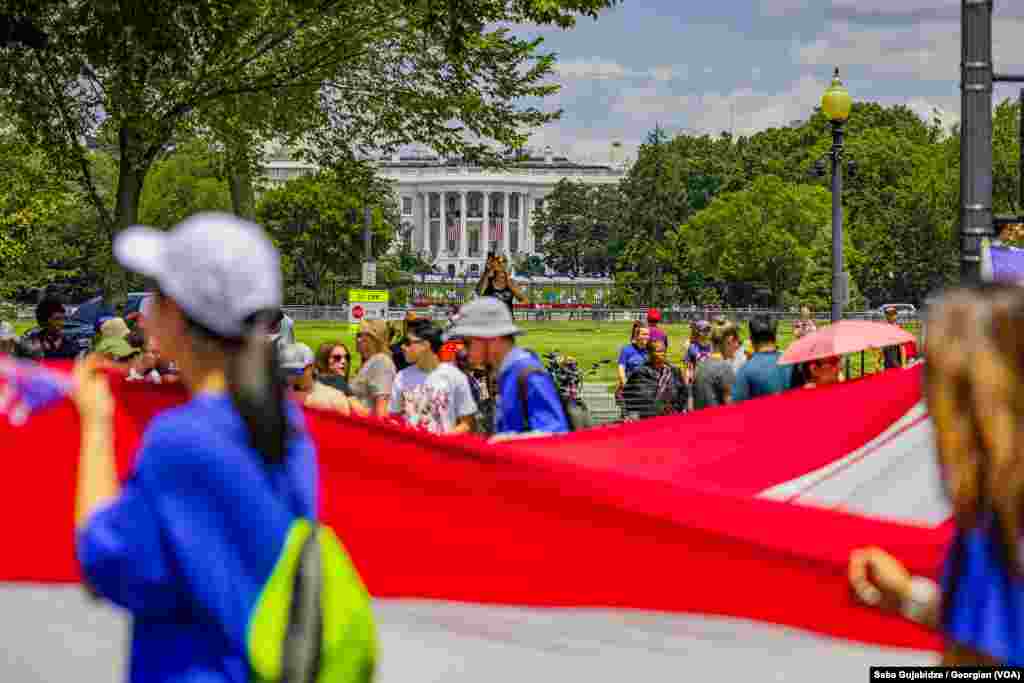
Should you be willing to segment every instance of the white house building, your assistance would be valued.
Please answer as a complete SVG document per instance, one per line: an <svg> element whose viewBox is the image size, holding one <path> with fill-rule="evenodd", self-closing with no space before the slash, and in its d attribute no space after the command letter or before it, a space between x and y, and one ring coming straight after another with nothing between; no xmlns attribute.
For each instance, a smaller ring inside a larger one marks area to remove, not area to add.
<svg viewBox="0 0 1024 683"><path fill-rule="evenodd" d="M549 152L544 156L532 157L499 169L489 169L453 162L430 156L395 156L377 161L380 174L393 181L401 220L400 240L411 240L411 249L433 262L440 271L450 276L481 273L489 251L506 255L511 263L521 256L535 254L534 236L530 228L531 216L561 179L599 184L615 184L624 176L624 168L607 165L585 165L554 157ZM266 164L265 177L271 186L285 182L290 178L314 170L309 165L291 160L271 158Z"/></svg>

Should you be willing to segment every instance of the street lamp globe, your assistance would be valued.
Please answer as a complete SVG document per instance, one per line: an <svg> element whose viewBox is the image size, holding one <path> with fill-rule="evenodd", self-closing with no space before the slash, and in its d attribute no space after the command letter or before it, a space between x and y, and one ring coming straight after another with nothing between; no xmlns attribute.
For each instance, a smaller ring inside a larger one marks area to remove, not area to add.
<svg viewBox="0 0 1024 683"><path fill-rule="evenodd" d="M840 79L838 67L836 67L833 80L831 84L822 97L821 104L823 110L825 114L831 121L839 123L844 122L848 119L852 106L852 100L850 94L843 85Z"/></svg>

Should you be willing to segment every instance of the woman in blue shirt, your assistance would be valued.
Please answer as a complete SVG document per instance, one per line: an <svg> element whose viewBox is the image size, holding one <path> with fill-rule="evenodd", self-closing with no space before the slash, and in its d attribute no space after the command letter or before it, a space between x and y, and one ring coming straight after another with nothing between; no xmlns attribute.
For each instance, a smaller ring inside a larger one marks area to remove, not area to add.
<svg viewBox="0 0 1024 683"><path fill-rule="evenodd" d="M155 280L157 292L147 329L160 339L162 352L176 362L192 400L153 419L146 429L132 476L120 488L116 478L112 430L113 400L94 358L77 365L74 400L81 416L81 448L76 499L77 553L86 582L94 591L131 612L133 621L130 681L246 682L252 680L369 680L375 667L375 637L366 592L330 530L316 524L318 479L315 450L298 409L286 399L266 329L269 316L281 306L281 273L277 251L257 226L225 214L205 214L189 218L169 233L142 228L125 229L115 240L113 252L122 265Z"/></svg>
<svg viewBox="0 0 1024 683"><path fill-rule="evenodd" d="M948 295L930 318L930 337L927 353L926 398L936 428L938 457L945 485L952 503L957 531L945 563L940 587L924 577L912 577L898 560L879 548L857 549L850 558L849 577L853 592L866 604L901 612L906 618L941 629L946 638L943 665L1024 665L1024 549L1020 541L1024 511L1024 461L1021 457L1020 426L1024 411L1024 357L1021 353L1021 341L1024 337L1024 291L1016 286L989 285L975 291L965 290Z"/></svg>

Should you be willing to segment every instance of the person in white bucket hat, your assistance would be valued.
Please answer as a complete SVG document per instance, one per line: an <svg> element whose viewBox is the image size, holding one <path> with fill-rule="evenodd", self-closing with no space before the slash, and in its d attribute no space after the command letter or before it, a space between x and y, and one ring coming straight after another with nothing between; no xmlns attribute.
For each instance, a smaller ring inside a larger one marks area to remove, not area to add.
<svg viewBox="0 0 1024 683"><path fill-rule="evenodd" d="M515 345L515 337L523 333L516 325L506 305L494 297L480 297L463 306L456 323L445 337L464 339L472 365L486 364L497 369L497 391L495 413L495 432L499 434L531 432L562 433L570 431L569 423L553 380L535 355Z"/></svg>
<svg viewBox="0 0 1024 683"><path fill-rule="evenodd" d="M177 363L191 401L155 417L146 427L132 476L121 486L117 480L113 444L114 401L94 356L76 366L74 400L81 416L81 446L76 495L76 551L85 582L101 596L128 610L134 616L129 682L194 681L237 683L253 680L329 680L350 683L371 678L376 656L376 639L368 595L332 531L316 523L319 484L315 449L298 406L287 398L266 326L283 299L278 251L258 226L225 213L194 215L168 232L140 227L127 228L114 239L114 255L123 266L153 279L156 292L147 328L159 337L162 352ZM340 594L346 595L345 604L300 600L295 596ZM307 637L322 625L323 639ZM275 598L274 585L290 588Z"/></svg>

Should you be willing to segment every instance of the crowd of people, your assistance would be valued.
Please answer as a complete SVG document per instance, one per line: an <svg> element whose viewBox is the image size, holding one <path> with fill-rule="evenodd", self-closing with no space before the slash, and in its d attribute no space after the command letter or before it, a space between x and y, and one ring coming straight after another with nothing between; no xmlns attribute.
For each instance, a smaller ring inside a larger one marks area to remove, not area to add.
<svg viewBox="0 0 1024 683"><path fill-rule="evenodd" d="M564 394L533 353L514 346L520 331L514 320L512 302L518 296L500 257L492 257L480 284L480 297L464 307L451 309L446 330L410 311L397 326L382 320L363 320L358 327L354 351L361 360L358 365L342 339L325 341L316 351L294 339L294 321L278 309L268 315L265 337L275 347L282 385L303 405L344 414L393 419L410 426L441 434L470 432L482 434L534 431L560 433L573 429ZM798 388L814 388L845 381L839 357L822 358L795 365L780 365L776 320L766 315L753 316L749 324L749 337L745 342L739 325L720 316L690 324L690 338L674 352L679 362L673 363L669 334L661 327L661 311L650 307L645 322L637 321L618 357L616 398L625 420L675 414L730 404ZM57 297L45 297L35 308L37 327L18 339L10 323L0 323L0 351L35 359L72 359L93 353L125 371L129 380L171 384L180 380L175 362L162 354L159 339L148 327L154 296L144 297L138 311L130 316L98 315L90 345L65 335L66 308ZM896 345L879 350L879 366L887 369L905 366L917 350ZM810 310L804 307L792 327L795 340L817 331ZM896 309L886 310L887 321L898 325Z"/></svg>
<svg viewBox="0 0 1024 683"><path fill-rule="evenodd" d="M437 434L475 433L488 435L527 432L561 433L571 429L555 383L536 356L516 346L515 339L522 331L516 326L509 304L501 298L486 296L451 312L447 330L410 312L398 326L382 320L362 320L355 337L355 351L362 361L356 364L347 346L339 339L324 341L316 351L294 339L294 322L278 308L268 312L261 336L274 350L277 380L289 396L305 406L345 415L376 416ZM111 315L99 315L91 341L85 346L65 331L66 308L60 299L48 295L35 306L38 326L18 339L10 322L0 324L0 352L36 360L80 359L90 355L101 359L105 367L123 371L128 380L161 384L180 382L181 375L175 361L161 353L160 335L152 328L152 311L159 294L144 298L137 313L127 318ZM494 269L500 280L503 264L495 258Z"/></svg>
<svg viewBox="0 0 1024 683"><path fill-rule="evenodd" d="M679 413L735 403L799 388L812 389L845 381L840 356L830 356L792 365L782 365L778 342L778 322L769 315L756 315L749 322L749 339L744 343L739 325L720 316L711 321L701 319L690 325L691 335L687 346L679 350L680 366L673 365L669 360L669 338L660 326L661 316L659 309L650 308L645 323L637 320L632 327L629 343L623 346L618 357L616 397L626 419L638 419ZM877 351L879 367L885 369L905 367L916 355L916 344L887 346ZM800 318L793 323L793 339L802 338L817 331L810 309L802 306ZM894 308L886 308L886 321L897 326L899 312Z"/></svg>

